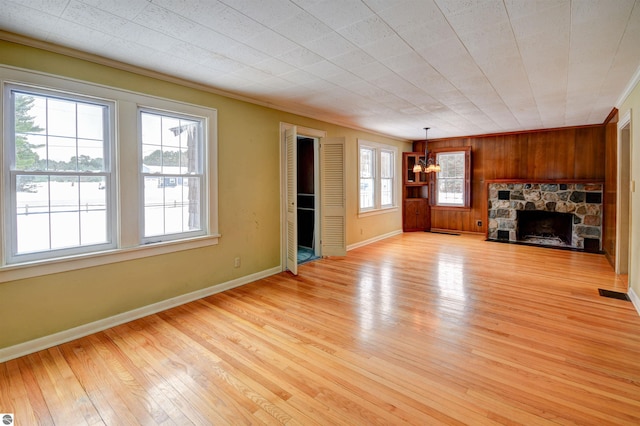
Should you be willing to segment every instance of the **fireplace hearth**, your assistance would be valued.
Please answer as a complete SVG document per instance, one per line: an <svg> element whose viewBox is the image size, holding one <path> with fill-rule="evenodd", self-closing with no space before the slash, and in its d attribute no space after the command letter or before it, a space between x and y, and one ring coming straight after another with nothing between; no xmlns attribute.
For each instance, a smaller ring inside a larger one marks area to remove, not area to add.
<svg viewBox="0 0 640 426"><path fill-rule="evenodd" d="M488 205L488 219L487 240L516 242L546 246L564 247L594 252L600 252L602 244L602 213L603 187L602 183L563 182L507 182L501 181L487 181Z"/></svg>

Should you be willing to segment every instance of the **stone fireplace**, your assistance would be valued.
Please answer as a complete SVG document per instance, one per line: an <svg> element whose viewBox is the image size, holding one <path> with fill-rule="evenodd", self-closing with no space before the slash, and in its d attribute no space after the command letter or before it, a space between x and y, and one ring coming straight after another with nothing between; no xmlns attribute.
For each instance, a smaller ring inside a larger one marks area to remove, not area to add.
<svg viewBox="0 0 640 426"><path fill-rule="evenodd" d="M487 183L488 201L488 224L487 239L491 240L517 242L547 246L572 248L593 252L600 252L602 244L603 183L561 182L507 182L501 181Z"/></svg>

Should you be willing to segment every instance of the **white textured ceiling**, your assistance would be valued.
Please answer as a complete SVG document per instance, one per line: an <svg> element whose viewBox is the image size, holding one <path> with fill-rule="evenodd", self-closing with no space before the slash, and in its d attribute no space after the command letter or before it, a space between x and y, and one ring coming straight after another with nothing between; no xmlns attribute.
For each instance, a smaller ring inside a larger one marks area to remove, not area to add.
<svg viewBox="0 0 640 426"><path fill-rule="evenodd" d="M286 110L341 124L408 139L424 139L423 127L430 126L430 138L602 123L640 70L640 0L14 0L0 0L0 29L87 52L197 82Z"/></svg>

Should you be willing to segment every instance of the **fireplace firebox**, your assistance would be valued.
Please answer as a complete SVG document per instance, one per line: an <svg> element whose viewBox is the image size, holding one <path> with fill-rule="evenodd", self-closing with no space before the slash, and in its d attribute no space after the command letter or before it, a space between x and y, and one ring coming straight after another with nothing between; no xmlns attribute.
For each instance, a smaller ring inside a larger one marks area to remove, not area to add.
<svg viewBox="0 0 640 426"><path fill-rule="evenodd" d="M572 246L572 238L573 214L569 213L564 213L533 210L521 210L517 212L517 219L516 240L524 242L532 242L545 245Z"/></svg>

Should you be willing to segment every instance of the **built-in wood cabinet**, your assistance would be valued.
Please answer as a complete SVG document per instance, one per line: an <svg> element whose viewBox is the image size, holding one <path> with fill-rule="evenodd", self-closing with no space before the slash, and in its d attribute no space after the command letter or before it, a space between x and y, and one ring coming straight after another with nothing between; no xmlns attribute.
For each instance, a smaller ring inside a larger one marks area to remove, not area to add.
<svg viewBox="0 0 640 426"><path fill-rule="evenodd" d="M425 231L430 229L430 208L428 200L429 190L429 183L428 174L421 172L414 172L413 169L419 160L424 160L424 154L412 152L410 153L403 153L403 227L404 232L415 231Z"/></svg>

